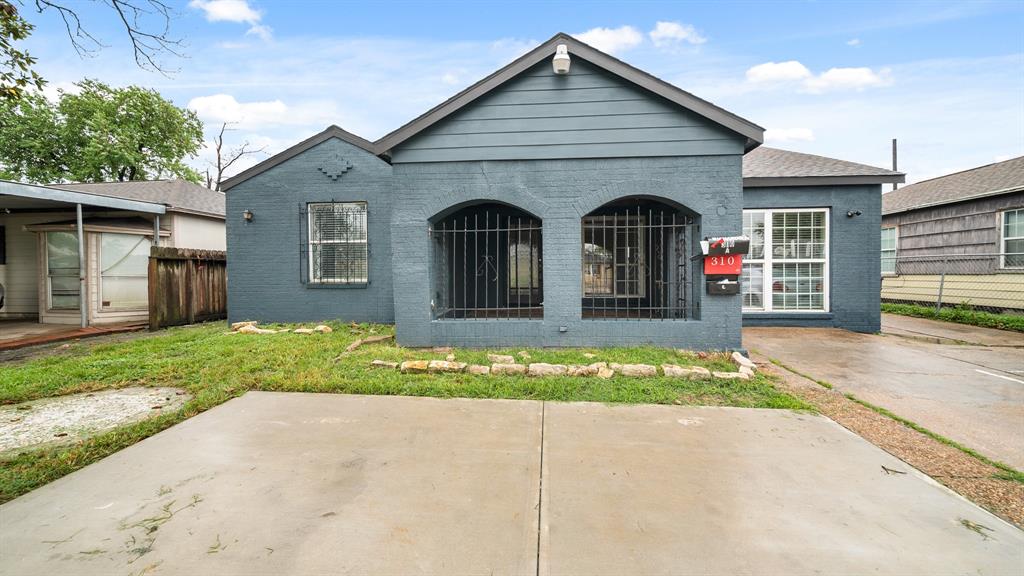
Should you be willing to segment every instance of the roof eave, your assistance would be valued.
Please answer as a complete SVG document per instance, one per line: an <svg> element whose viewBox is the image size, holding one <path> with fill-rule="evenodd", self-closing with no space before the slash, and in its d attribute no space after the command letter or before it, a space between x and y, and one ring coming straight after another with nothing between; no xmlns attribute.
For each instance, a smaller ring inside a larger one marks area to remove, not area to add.
<svg viewBox="0 0 1024 576"><path fill-rule="evenodd" d="M941 201L927 203L905 208L886 211L883 205L882 216L888 215L899 214L924 209L970 201L989 197L1021 192L1024 192L1024 185L1020 186L990 191L964 197Z"/></svg>
<svg viewBox="0 0 1024 576"><path fill-rule="evenodd" d="M0 195L6 195L73 204L81 204L91 206L156 214L164 214L168 208L163 204L141 201L63 189L58 187L33 185L7 181L0 181Z"/></svg>
<svg viewBox="0 0 1024 576"><path fill-rule="evenodd" d="M905 175L901 173L886 175L858 175L836 176L764 177L743 177L743 188L821 186L852 185L870 185L892 183L901 183L905 181Z"/></svg>

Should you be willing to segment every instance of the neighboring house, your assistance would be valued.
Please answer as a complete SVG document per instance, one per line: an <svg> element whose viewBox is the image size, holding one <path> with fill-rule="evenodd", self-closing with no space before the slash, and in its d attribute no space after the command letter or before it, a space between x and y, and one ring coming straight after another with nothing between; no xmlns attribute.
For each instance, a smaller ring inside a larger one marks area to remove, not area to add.
<svg viewBox="0 0 1024 576"><path fill-rule="evenodd" d="M395 323L399 343L412 346L465 345L597 346L650 344L707 349L739 348L743 323L836 326L871 332L879 328L878 261L881 183L903 181L900 173L811 155L760 148L764 129L561 33L530 52L374 143L333 126L224 182L228 205L229 318L300 322L324 318ZM703 273L699 242L708 236L737 236L745 231L754 238L741 294L711 295ZM554 73L552 58L558 45L566 45L572 64L567 74Z"/></svg>
<svg viewBox="0 0 1024 576"><path fill-rule="evenodd" d="M916 183L885 194L882 198L882 297L884 301L932 303L937 301L941 284L943 303L962 304L994 309L1024 309L1024 156Z"/></svg>
<svg viewBox="0 0 1024 576"><path fill-rule="evenodd" d="M160 245L219 250L225 250L224 195L185 181L140 181L39 186L0 181L0 284L5 294L0 319L37 319L42 323L69 324L96 324L147 320L148 311L147 262L157 225ZM77 206L82 208L82 253L79 244ZM80 264L84 264L86 291L83 298L80 288Z"/></svg>

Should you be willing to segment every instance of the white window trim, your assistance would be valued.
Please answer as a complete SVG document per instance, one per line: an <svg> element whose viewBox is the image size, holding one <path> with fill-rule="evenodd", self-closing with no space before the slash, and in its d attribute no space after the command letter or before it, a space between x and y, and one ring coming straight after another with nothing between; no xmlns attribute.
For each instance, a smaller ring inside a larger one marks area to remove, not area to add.
<svg viewBox="0 0 1024 576"><path fill-rule="evenodd" d="M103 238L103 234L111 234L108 232L96 234L97 266L97 281L99 297L98 302L98 311L107 312L130 312L135 311L148 310L148 305L137 307L126 307L104 306L103 303L104 278L108 277L113 278L135 278L144 277L148 278L148 268L145 276L132 276L116 275L104 276L101 263L102 263ZM132 234L117 232L112 233L125 235L138 236L142 239L152 238L152 235L138 234ZM152 246L152 240L149 245Z"/></svg>
<svg viewBox="0 0 1024 576"><path fill-rule="evenodd" d="M1006 241L1011 240L1024 239L1024 237L1006 237L1005 232L1006 214L1012 212L1024 212L1024 207L1018 208L1008 209L998 212L998 220L999 240L998 249L1000 256L1000 269L1011 270L1024 270L1024 266L1006 266Z"/></svg>
<svg viewBox="0 0 1024 576"><path fill-rule="evenodd" d="M368 203L364 201L347 201L345 202L311 202L307 204L307 274L309 284L319 285L360 286L369 284L369 277L370 258L368 245L369 241L369 224ZM353 241L322 241L314 242L312 238L313 226L313 207L333 204L352 205L363 205L366 222L366 239ZM356 279L339 280L333 279L314 279L313 269L313 246L325 244L366 244L366 259L367 267L366 276Z"/></svg>
<svg viewBox="0 0 1024 576"><path fill-rule="evenodd" d="M785 314L817 314L830 313L830 239L831 227L830 208L808 208L764 209L746 209L743 213L763 213L765 217L764 256L760 259L744 259L744 264L762 264L762 308L742 308L743 314L766 314L770 313ZM779 263L823 263L823 285L822 289L823 305L822 309L804 310L785 309L775 310L773 304L772 282L773 278L771 267L776 262L772 254L772 233L771 216L776 213L791 213L795 212L824 212L825 231L824 240L824 259L801 258L780 260Z"/></svg>
<svg viewBox="0 0 1024 576"><path fill-rule="evenodd" d="M892 229L894 232L894 249L892 250L893 254L892 258L894 262L898 261L899 245L899 240L900 234L898 225L894 225L890 226L884 226L880 229L884 231L885 230ZM899 275L895 271L891 272L887 272L883 270L880 274L884 277L894 277ZM881 255L888 251L882 249L880 252L880 261L881 259Z"/></svg>
<svg viewBox="0 0 1024 576"><path fill-rule="evenodd" d="M45 288L46 312L55 315L74 313L79 313L81 309L82 301L86 296L81 290L81 279L79 278L80 293L79 294L79 306L72 308L63 307L55 308L52 302L52 295L53 295L49 262L48 235L53 232L62 232L60 231L45 231L40 234L42 242L41 250L42 256L42 272L45 278ZM88 238L85 234L82 238Z"/></svg>

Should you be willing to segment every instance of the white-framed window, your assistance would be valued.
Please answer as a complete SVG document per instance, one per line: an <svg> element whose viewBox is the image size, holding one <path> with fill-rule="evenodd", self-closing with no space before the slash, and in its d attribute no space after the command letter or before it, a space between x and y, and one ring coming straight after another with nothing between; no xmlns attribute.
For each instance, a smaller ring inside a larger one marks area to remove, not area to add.
<svg viewBox="0 0 1024 576"><path fill-rule="evenodd" d="M151 241L144 235L113 233L101 233L100 238L100 300L102 309L145 309L148 305L148 263Z"/></svg>
<svg viewBox="0 0 1024 576"><path fill-rule="evenodd" d="M828 209L766 209L762 210L745 210L743 216L744 234L751 238L750 253L745 257L741 279L744 311L753 312L783 311L788 312L821 312L829 310L829 256Z"/></svg>
<svg viewBox="0 0 1024 576"><path fill-rule="evenodd" d="M621 215L610 215L588 216L583 219L583 275L584 297L639 297L645 293L645 239L646 217L641 215Z"/></svg>
<svg viewBox="0 0 1024 576"><path fill-rule="evenodd" d="M80 268L78 239L75 233L69 232L45 232L47 271L47 294L49 310L78 310L80 305Z"/></svg>
<svg viewBox="0 0 1024 576"><path fill-rule="evenodd" d="M308 208L308 251L309 281L315 284L367 284L368 280L367 204L363 202L332 202L328 203L309 203Z"/></svg>
<svg viewBox="0 0 1024 576"><path fill-rule="evenodd" d="M881 230L881 271L882 275L896 275L896 266L898 247L898 229L895 227L883 227Z"/></svg>
<svg viewBox="0 0 1024 576"><path fill-rule="evenodd" d="M1024 269L1024 208L1002 211L1000 224L1001 234L1001 243L1000 247L1002 254L1001 268L1018 269Z"/></svg>

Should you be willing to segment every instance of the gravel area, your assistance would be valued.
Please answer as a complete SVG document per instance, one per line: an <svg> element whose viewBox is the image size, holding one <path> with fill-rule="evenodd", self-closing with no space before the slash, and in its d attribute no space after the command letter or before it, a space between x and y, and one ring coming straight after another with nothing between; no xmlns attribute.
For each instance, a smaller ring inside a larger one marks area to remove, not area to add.
<svg viewBox="0 0 1024 576"><path fill-rule="evenodd" d="M14 405L0 406L0 454L28 447L73 442L114 428L127 423L139 421L169 411L177 411L191 396L179 388L154 388L134 387L41 399Z"/></svg>
<svg viewBox="0 0 1024 576"><path fill-rule="evenodd" d="M1000 470L958 449L938 441L847 398L838 391L828 389L806 378L771 364L766 358L755 356L760 369L778 377L777 387L811 404L824 415L928 475L959 494L1020 527L1024 527L1024 484L994 477Z"/></svg>

